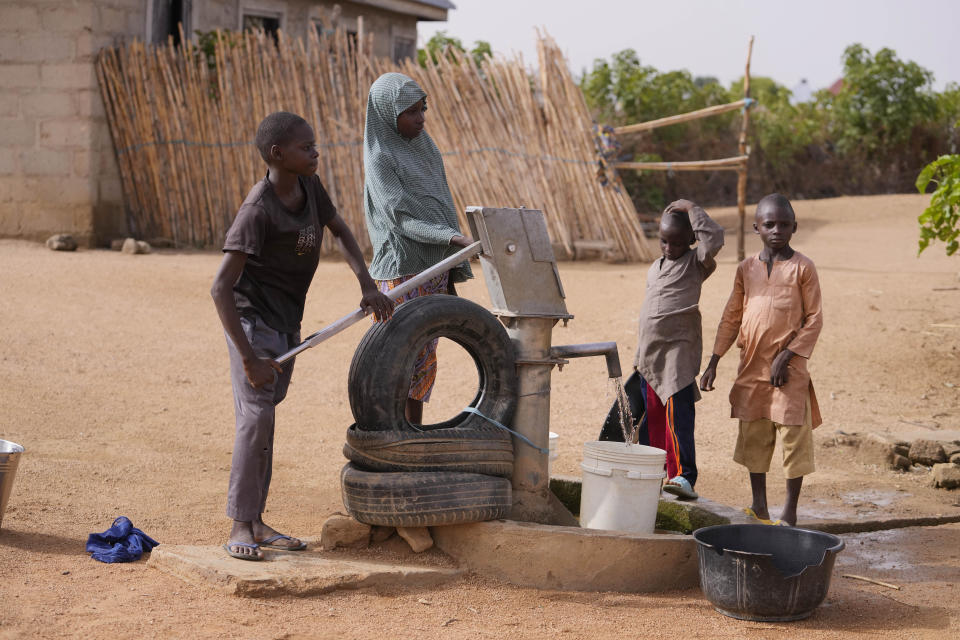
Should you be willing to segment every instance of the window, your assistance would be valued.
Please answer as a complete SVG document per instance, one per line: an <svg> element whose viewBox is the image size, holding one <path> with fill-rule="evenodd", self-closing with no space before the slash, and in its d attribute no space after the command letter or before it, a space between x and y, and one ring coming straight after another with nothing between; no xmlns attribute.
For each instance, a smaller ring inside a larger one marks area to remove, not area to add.
<svg viewBox="0 0 960 640"><path fill-rule="evenodd" d="M320 19L313 19L312 22L318 38L323 38L327 31L322 20Z"/></svg>
<svg viewBox="0 0 960 640"><path fill-rule="evenodd" d="M244 13L242 23L242 31L262 31L268 35L277 43L278 38L278 32L280 28L280 15L261 15L249 13Z"/></svg>
<svg viewBox="0 0 960 640"><path fill-rule="evenodd" d="M171 36L175 45L180 45L180 27L182 23L184 33L190 35L190 18L191 0L153 0L150 9L148 35L151 42L164 45Z"/></svg>
<svg viewBox="0 0 960 640"><path fill-rule="evenodd" d="M393 40L393 61L397 63L416 57L416 40L413 38L399 36L395 36Z"/></svg>

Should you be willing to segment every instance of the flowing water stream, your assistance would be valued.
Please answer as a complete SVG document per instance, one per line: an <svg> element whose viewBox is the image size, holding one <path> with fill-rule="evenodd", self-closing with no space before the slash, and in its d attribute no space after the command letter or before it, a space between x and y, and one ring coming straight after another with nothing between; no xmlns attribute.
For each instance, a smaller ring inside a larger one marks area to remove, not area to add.
<svg viewBox="0 0 960 640"><path fill-rule="evenodd" d="M615 403L617 404L622 433L623 433L625 443L630 444L635 443L639 429L639 419L635 423L621 377L617 377L611 379L615 397Z"/></svg>

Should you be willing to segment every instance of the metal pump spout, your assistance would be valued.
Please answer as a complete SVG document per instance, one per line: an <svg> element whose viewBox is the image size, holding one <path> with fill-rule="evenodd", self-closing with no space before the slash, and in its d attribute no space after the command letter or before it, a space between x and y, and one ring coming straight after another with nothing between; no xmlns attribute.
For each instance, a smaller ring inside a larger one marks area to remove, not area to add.
<svg viewBox="0 0 960 640"><path fill-rule="evenodd" d="M619 378L622 374L616 342L600 342L598 343L591 343L555 346L550 348L550 357L560 359L595 356L603 355L605 357L609 378Z"/></svg>

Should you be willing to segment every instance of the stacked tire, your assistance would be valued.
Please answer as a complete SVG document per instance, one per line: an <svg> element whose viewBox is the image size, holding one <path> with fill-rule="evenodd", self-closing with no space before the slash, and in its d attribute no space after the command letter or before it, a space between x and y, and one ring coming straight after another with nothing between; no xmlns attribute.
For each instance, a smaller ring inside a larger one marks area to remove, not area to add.
<svg viewBox="0 0 960 640"><path fill-rule="evenodd" d="M348 392L355 423L347 431L344 454L350 461L341 472L342 499L347 512L362 523L385 526L432 526L506 518L512 505L510 478L514 464L511 435L492 423L510 424L516 404L516 375L513 345L498 319L478 304L454 296L432 295L415 298L398 306L391 320L373 325L357 347L349 372ZM403 414L418 351L430 340L443 337L455 341L471 355L478 369L479 387L470 407L449 421L432 425L411 425Z"/></svg>

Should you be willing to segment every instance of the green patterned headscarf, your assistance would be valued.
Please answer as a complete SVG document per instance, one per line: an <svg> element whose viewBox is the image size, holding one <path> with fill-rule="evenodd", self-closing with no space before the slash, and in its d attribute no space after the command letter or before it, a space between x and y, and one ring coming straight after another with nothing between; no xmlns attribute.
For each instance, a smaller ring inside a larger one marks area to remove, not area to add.
<svg viewBox="0 0 960 640"><path fill-rule="evenodd" d="M375 279L384 280L417 274L456 252L459 248L448 244L451 238L461 233L453 200L447 181L441 155L435 143L425 130L410 141L399 133L396 121L400 114L427 95L411 78L399 73L386 73L378 78L370 88L367 105L364 138L364 205L367 227L374 253L369 271ZM451 270L452 281L461 282L472 276L470 265L466 262Z"/></svg>

